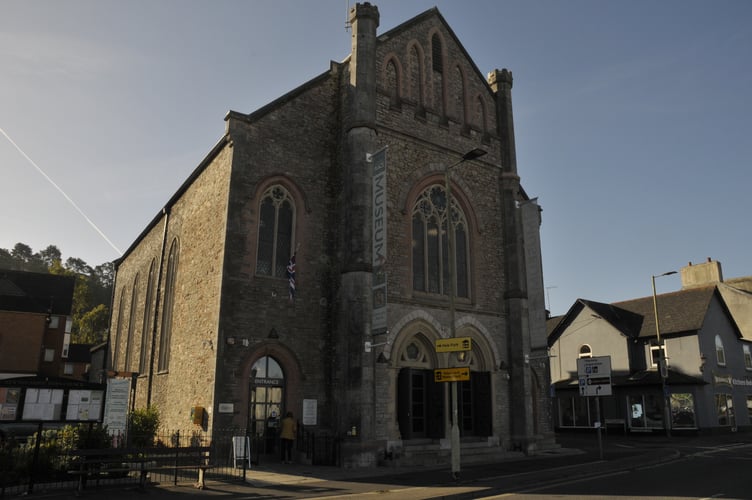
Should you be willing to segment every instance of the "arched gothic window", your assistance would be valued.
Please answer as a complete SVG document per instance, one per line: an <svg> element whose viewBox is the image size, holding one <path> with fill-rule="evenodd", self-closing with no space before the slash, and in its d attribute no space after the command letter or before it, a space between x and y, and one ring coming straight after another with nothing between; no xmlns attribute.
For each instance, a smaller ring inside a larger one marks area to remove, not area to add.
<svg viewBox="0 0 752 500"><path fill-rule="evenodd" d="M279 277L287 277L287 265L292 253L293 236L295 220L294 202L292 196L283 186L276 184L267 189L261 199L259 211L258 247L256 272L260 275Z"/></svg>
<svg viewBox="0 0 752 500"><path fill-rule="evenodd" d="M442 186L432 185L425 189L417 199L413 208L412 223L413 290L445 295L450 294L448 236L447 231L447 208L446 191ZM468 261L469 247L466 217L452 196L451 219L451 226L455 233L455 274L457 297L469 297L469 265Z"/></svg>
<svg viewBox="0 0 752 500"><path fill-rule="evenodd" d="M431 39L432 59L432 65L433 71L439 73L443 73L442 45L441 40L438 34L434 34Z"/></svg>
<svg viewBox="0 0 752 500"><path fill-rule="evenodd" d="M173 313L175 299L175 292L178 263L178 253L179 255L178 241L174 240L171 245L167 265L167 269L164 290L164 303L162 313L162 320L160 338L158 364L158 370L161 371L167 370L169 366L169 355L171 340Z"/></svg>
<svg viewBox="0 0 752 500"><path fill-rule="evenodd" d="M112 349L113 355L113 359L112 364L113 368L117 370L119 359L119 353L121 348L119 344L121 339L125 321L125 289L123 288L120 293L120 297L118 313L118 319L115 336L114 344Z"/></svg>
<svg viewBox="0 0 752 500"><path fill-rule="evenodd" d="M148 341L151 337L152 319L153 312L152 307L154 292L155 270L155 262L153 259L149 269L146 293L146 298L144 304L143 326L141 338L139 365L139 373L145 374L147 366L147 355L149 351L149 345Z"/></svg>
<svg viewBox="0 0 752 500"><path fill-rule="evenodd" d="M125 346L125 355L124 368L127 372L131 370L131 359L133 350L134 334L136 327L138 296L138 290L140 278L140 274L137 274L133 285L130 308L130 315Z"/></svg>

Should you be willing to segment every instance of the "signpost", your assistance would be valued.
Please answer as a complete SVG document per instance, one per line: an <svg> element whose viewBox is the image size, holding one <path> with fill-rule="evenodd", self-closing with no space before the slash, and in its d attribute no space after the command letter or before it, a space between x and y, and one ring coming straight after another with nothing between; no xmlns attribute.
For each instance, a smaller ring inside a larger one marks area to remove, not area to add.
<svg viewBox="0 0 752 500"><path fill-rule="evenodd" d="M472 341L471 337L452 337L454 338L440 339L435 340L435 350L437 353L469 351L472 350Z"/></svg>
<svg viewBox="0 0 752 500"><path fill-rule="evenodd" d="M600 459L603 459L603 454L601 430L600 396L608 396L612 395L611 375L611 361L610 356L598 356L600 357L580 358L577 359L577 364L580 392L580 396L587 397L596 397L597 420L596 424L600 455Z"/></svg>
<svg viewBox="0 0 752 500"><path fill-rule="evenodd" d="M434 370L434 381L438 383L443 382L453 382L470 381L470 372L468 367L461 367L459 368L452 368L438 369Z"/></svg>

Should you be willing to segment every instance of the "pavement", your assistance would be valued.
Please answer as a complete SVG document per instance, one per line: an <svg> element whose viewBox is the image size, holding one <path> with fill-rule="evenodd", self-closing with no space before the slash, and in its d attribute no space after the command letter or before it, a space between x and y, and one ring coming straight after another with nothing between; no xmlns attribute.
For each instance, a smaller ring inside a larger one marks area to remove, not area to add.
<svg viewBox="0 0 752 500"><path fill-rule="evenodd" d="M476 498L472 486L502 478L505 491L519 491L546 483L562 482L586 475L594 477L651 466L677 459L698 449L752 442L752 433L741 433L707 436L699 436L619 435L598 437L595 431L557 435L558 448L542 451L534 455L510 454L509 458L494 463L463 465L458 481L452 477L449 465L347 469L337 467L300 464L267 463L256 466L246 471L245 482L241 477L225 481L207 480L207 489L199 490L188 484L170 485L150 484L144 491L132 487L114 486L85 489L83 497L122 500L144 495L159 500L181 496L219 497L243 499L290 498L334 498L347 496L351 498L368 486L371 491L391 491L429 486L453 492L452 496L442 495L446 499ZM73 491L36 492L32 495L38 498L61 499L76 497Z"/></svg>

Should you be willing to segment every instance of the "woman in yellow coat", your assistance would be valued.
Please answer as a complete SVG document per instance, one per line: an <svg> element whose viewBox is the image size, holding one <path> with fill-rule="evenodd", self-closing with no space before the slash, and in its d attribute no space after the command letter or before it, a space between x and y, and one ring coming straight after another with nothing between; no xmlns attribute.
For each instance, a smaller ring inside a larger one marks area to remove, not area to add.
<svg viewBox="0 0 752 500"><path fill-rule="evenodd" d="M292 463L292 451L293 443L295 439L297 431L297 424L293 417L293 412L288 411L281 422L280 436L282 452L282 462L288 464Z"/></svg>

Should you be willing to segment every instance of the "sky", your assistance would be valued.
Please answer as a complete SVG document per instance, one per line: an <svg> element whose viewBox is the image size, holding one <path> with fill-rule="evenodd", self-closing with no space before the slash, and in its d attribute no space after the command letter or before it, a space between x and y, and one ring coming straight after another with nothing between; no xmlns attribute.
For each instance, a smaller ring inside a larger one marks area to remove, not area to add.
<svg viewBox="0 0 752 500"><path fill-rule="evenodd" d="M379 35L436 5L483 75L495 69L511 69L518 171L525 191L543 207L541 233L546 304L553 315L565 313L578 298L611 303L651 295L651 277L711 258L722 263L724 278L751 276L752 236L749 195L752 184L752 2L745 0L374 0L380 11ZM12 249L19 241L38 251L55 244L66 258L75 257L95 266L118 258L134 241L224 133L224 118L229 110L249 113L328 70L330 61L342 61L350 52L350 33L346 29L348 0L0 0L0 248ZM658 294L680 289L680 278L676 275L656 279Z"/></svg>

